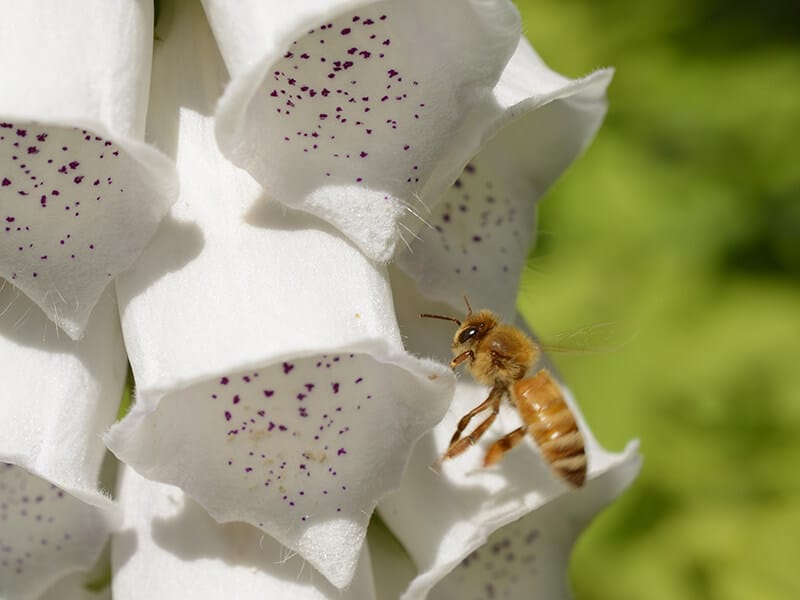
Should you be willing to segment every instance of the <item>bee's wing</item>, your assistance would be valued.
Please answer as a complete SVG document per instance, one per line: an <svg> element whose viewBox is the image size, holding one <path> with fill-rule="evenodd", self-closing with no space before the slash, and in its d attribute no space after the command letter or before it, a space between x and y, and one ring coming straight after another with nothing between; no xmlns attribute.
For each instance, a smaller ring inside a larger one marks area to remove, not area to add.
<svg viewBox="0 0 800 600"><path fill-rule="evenodd" d="M535 340L541 349L547 352L586 353L587 352L613 352L622 350L632 342L636 336L636 332L632 332L622 327L619 322L600 322L543 336Z"/></svg>

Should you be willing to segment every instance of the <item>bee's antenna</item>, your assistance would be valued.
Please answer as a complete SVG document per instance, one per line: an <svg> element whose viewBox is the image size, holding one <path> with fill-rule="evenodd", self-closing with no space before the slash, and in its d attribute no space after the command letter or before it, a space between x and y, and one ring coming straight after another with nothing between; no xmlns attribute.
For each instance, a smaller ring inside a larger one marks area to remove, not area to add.
<svg viewBox="0 0 800 600"><path fill-rule="evenodd" d="M472 315L472 309L468 299L466 295L464 295L464 300L467 307L468 311L467 315L468 317Z"/></svg>
<svg viewBox="0 0 800 600"><path fill-rule="evenodd" d="M451 321L455 323L460 326L461 325L461 321L453 317L442 315L429 314L425 313L421 313L418 317L425 318L431 318Z"/></svg>

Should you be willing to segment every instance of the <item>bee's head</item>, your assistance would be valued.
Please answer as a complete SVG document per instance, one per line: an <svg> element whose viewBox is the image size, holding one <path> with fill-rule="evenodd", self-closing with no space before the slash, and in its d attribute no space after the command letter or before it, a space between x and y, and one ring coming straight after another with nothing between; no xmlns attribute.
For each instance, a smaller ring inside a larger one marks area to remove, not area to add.
<svg viewBox="0 0 800 600"><path fill-rule="evenodd" d="M482 310L477 313L473 313L468 300L464 297L465 302L467 306L467 315L463 321L451 316L428 314L421 314L420 317L429 318L433 318L452 321L456 323L458 327L453 339L452 348L454 356L458 356L464 352L471 350L478 344L480 340L496 326L498 322L494 314L487 310Z"/></svg>
<svg viewBox="0 0 800 600"><path fill-rule="evenodd" d="M494 314L487 310L482 310L475 314L469 314L460 324L454 336L452 344L452 348L454 355L458 355L468 350L474 349L477 345L497 324L497 319Z"/></svg>

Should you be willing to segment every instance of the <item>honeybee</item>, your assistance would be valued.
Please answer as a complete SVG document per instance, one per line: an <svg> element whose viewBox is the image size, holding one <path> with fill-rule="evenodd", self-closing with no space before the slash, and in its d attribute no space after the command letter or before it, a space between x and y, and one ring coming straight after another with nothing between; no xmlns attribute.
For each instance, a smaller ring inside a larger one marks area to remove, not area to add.
<svg viewBox="0 0 800 600"><path fill-rule="evenodd" d="M461 418L446 450L440 461L455 457L477 442L496 419L502 399L507 398L520 414L524 424L493 443L486 453L483 465L488 466L499 462L505 454L523 439L526 433L530 433L550 467L561 478L577 488L584 484L587 472L587 460L583 438L574 415L565 401L563 393L548 370L540 367L530 378L526 376L541 356L541 348L517 327L501 322L495 314L487 309L474 313L465 296L468 313L463 321L451 316L428 314L419 314L423 318L441 319L455 322L458 327L452 342L453 358L449 366L454 370L464 362L475 381L492 387L487 399ZM473 417L486 410L490 411L488 417L463 438L463 432Z"/></svg>

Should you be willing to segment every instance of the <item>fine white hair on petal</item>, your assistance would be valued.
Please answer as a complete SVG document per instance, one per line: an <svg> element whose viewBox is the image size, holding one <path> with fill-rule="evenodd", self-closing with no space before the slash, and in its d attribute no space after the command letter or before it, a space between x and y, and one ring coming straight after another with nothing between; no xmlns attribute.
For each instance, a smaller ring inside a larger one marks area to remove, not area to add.
<svg viewBox="0 0 800 600"><path fill-rule="evenodd" d="M152 3L143 0L118 4L95 0L83 4L80 9L57 0L30 3L5 3L0 29L0 195L0 274L30 297L73 340L81 337L93 308L112 277L129 267L151 236L176 194L174 169L165 156L142 143L152 48Z"/></svg>
<svg viewBox="0 0 800 600"><path fill-rule="evenodd" d="M462 296L466 293L477 306L490 308L503 314L512 314L520 277L535 236L537 202L551 184L592 139L606 111L605 90L612 76L609 70L599 71L583 79L569 80L548 69L523 38L493 92L494 101L485 111L475 114L459 132L454 148L474 147L474 140L480 139L481 147L459 174L440 173L437 181L455 182L445 190L442 198L425 218L430 227L413 224L420 219L408 218L409 225L416 228L419 237L398 253L396 264L413 278L421 293L430 299L445 302L456 308L463 307Z"/></svg>
<svg viewBox="0 0 800 600"><path fill-rule="evenodd" d="M356 571L370 515L379 497L398 484L413 442L440 419L452 394L453 377L444 366L407 355L401 344L386 273L325 222L310 215L287 209L268 198L248 174L229 163L215 146L211 113L225 73L200 9L188 2L167 9L160 19L165 29L155 55L151 137L159 146L174 146L181 180L181 197L136 265L117 280L124 335L137 386L137 401L125 419L111 429L105 440L116 455L146 477L179 486L219 521L243 521L258 527L300 555L337 587L346 587Z"/></svg>
<svg viewBox="0 0 800 600"><path fill-rule="evenodd" d="M432 204L438 197L425 195L434 171L450 172L472 155L454 153L451 143L469 115L487 101L519 38L519 15L507 0L387 0L370 3L337 2L324 8L317 2L273 14L244 3L236 6L208 0L204 3L233 78L218 108L217 137L224 153L254 176L270 194L285 203L324 218L345 233L372 259L388 262L401 238L400 219L407 214L420 214L426 201ZM249 34L250 30L273 31L276 22L291 24L289 30L258 38Z"/></svg>
<svg viewBox="0 0 800 600"><path fill-rule="evenodd" d="M127 515L124 526L112 539L113 597L120 600L191 598L195 600L226 598L291 598L295 600L369 600L375 597L368 551L363 552L352 583L345 591L335 588L298 554L290 551L258 529L243 523L218 524L179 488L147 480L128 467L121 472L118 495Z"/></svg>

